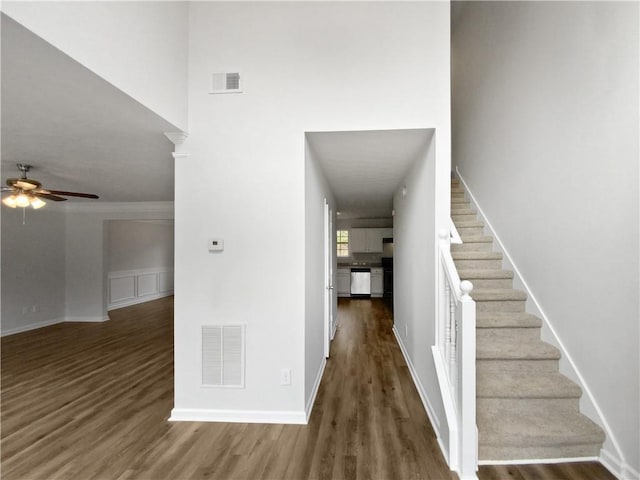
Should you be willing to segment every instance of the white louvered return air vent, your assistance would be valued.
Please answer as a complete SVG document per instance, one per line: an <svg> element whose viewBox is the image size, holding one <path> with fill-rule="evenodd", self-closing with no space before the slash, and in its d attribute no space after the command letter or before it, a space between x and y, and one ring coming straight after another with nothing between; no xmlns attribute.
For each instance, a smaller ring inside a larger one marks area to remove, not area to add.
<svg viewBox="0 0 640 480"><path fill-rule="evenodd" d="M240 80L240 74L236 72L226 72L222 73L213 73L211 77L210 94L231 93L240 93L242 92Z"/></svg>
<svg viewBox="0 0 640 480"><path fill-rule="evenodd" d="M218 387L244 387L245 330L245 325L229 325L202 326L202 385Z"/></svg>

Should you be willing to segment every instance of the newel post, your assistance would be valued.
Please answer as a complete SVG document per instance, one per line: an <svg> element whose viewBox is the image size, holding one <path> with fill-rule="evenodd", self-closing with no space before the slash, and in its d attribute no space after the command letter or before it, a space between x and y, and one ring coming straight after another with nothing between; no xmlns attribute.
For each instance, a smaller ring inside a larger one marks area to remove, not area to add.
<svg viewBox="0 0 640 480"><path fill-rule="evenodd" d="M470 294L473 289L472 283L465 280L460 283L462 320L460 340L461 346L460 372L462 376L460 380L461 416L461 423L460 450L461 454L460 465L460 478L476 478L477 464L477 438L476 415L476 305Z"/></svg>

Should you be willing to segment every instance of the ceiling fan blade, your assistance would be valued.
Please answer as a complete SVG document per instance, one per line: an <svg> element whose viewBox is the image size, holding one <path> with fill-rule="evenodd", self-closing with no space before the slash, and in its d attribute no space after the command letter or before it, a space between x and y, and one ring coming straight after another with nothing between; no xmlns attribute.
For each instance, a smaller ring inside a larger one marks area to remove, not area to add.
<svg viewBox="0 0 640 480"><path fill-rule="evenodd" d="M68 196L80 197L87 198L98 199L99 197L98 195L92 194L83 193L53 190L46 190L52 194Z"/></svg>
<svg viewBox="0 0 640 480"><path fill-rule="evenodd" d="M15 191L15 189L11 187L0 187L0 191L2 192L6 192Z"/></svg>
<svg viewBox="0 0 640 480"><path fill-rule="evenodd" d="M65 201L68 199L59 196L50 194L51 193L34 192L33 194L34 196L54 201Z"/></svg>

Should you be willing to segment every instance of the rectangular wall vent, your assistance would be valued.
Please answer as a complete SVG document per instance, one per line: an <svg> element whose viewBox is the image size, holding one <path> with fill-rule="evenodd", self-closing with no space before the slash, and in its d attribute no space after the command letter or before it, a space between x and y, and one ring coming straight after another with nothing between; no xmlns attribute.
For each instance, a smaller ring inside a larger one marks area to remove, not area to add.
<svg viewBox="0 0 640 480"><path fill-rule="evenodd" d="M202 385L220 387L244 387L245 330L245 325L234 325L202 326Z"/></svg>
<svg viewBox="0 0 640 480"><path fill-rule="evenodd" d="M229 93L242 93L240 78L240 74L236 72L225 72L223 73L213 73L211 77L210 94Z"/></svg>

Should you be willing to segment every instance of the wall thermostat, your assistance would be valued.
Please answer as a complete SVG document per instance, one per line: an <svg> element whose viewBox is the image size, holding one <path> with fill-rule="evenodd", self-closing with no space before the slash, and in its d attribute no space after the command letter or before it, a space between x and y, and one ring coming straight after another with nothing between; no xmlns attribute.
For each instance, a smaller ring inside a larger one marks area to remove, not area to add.
<svg viewBox="0 0 640 480"><path fill-rule="evenodd" d="M210 252L214 252L223 251L224 247L224 243L223 239L217 238L212 238L208 239L208 249Z"/></svg>

